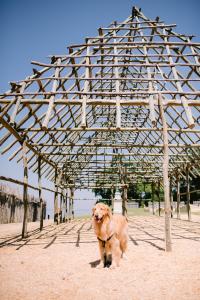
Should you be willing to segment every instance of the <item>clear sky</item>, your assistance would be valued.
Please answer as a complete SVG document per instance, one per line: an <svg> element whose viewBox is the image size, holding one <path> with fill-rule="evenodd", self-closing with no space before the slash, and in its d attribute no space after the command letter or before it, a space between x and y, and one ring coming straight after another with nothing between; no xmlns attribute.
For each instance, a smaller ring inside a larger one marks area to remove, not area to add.
<svg viewBox="0 0 200 300"><path fill-rule="evenodd" d="M10 88L8 82L22 79L29 75L32 71L31 60L43 61L47 61L47 56L51 54L63 54L67 53L67 46L71 44L82 42L85 37L97 35L97 29L102 26L106 26L111 22L115 20L122 21L128 17L131 13L132 6L141 7L144 14L148 17L154 19L159 15L161 20L168 24L176 23L178 28L174 31L197 36L193 41L200 41L200 23L199 19L200 5L200 0L138 0L134 1L130 0L78 0L74 1L64 0L0 0L0 33L1 39L0 56L1 60L0 75L0 92L4 92ZM0 160L1 175L22 179L23 172L21 167L7 162L7 156L4 155ZM76 197L93 197L90 192L76 193ZM36 184L37 180L36 176L30 174L30 183ZM52 204L53 196L46 192L45 196ZM43 181L43 184L48 185L47 181ZM82 209L83 203L78 207Z"/></svg>

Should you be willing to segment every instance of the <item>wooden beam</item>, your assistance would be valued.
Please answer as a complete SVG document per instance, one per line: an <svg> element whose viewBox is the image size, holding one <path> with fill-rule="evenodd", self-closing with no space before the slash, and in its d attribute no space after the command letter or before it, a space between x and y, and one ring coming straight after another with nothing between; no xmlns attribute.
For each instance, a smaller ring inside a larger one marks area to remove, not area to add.
<svg viewBox="0 0 200 300"><path fill-rule="evenodd" d="M54 106L55 97L56 96L52 95L49 100L49 104L47 112L44 120L42 126L43 130L46 130L48 127L49 120L51 116L52 111ZM56 90L58 85L58 82L57 77L58 77L61 70L59 67L60 63L61 65L61 60L59 57L58 60L56 64L55 65L56 69L55 70L55 75L52 88L52 92L53 94Z"/></svg>
<svg viewBox="0 0 200 300"><path fill-rule="evenodd" d="M14 183L15 184L21 185L24 186L24 182L11 178L3 176L0 176L0 180ZM32 189L35 190L39 191L39 188L37 187L35 187L29 184L27 184L27 187ZM42 188L41 186L42 190L45 190L53 193L56 191L51 189L50 189L43 186Z"/></svg>
<svg viewBox="0 0 200 300"><path fill-rule="evenodd" d="M160 107L159 105L160 111L160 115L162 123L163 129L163 144L164 142L163 151L164 152L163 159L163 179L164 195L165 215L165 249L168 253L172 250L171 233L171 209L170 205L169 184L169 173L168 175L169 158L168 136L167 123L165 118L163 105L162 100L163 102L162 96L160 93L158 96Z"/></svg>
<svg viewBox="0 0 200 300"><path fill-rule="evenodd" d="M114 67L114 76L116 80L115 83L115 90L117 94L116 99L116 128L118 131L121 127L121 111L120 96L118 95L120 92L120 81L118 80L119 76L118 58L117 55L118 53L117 46L114 46L114 65L115 63L116 67ZM116 42L115 38L116 34L116 32L115 30L113 34L114 38L114 42Z"/></svg>
<svg viewBox="0 0 200 300"><path fill-rule="evenodd" d="M90 62L90 57L89 59L90 52L90 48L91 47L87 46L86 50L86 54L85 63L89 66L85 68L85 76L84 87L84 91L86 94L89 90L89 84L90 84L88 80L87 80L90 76L90 66L89 68ZM82 103L82 108L81 123L81 127L85 128L87 124L86 119L86 113L87 101L87 97L84 93Z"/></svg>
<svg viewBox="0 0 200 300"><path fill-rule="evenodd" d="M11 125L0 116L0 123L2 123L2 124L19 142L23 143L23 137L21 136L20 135ZM32 146L30 143L26 142L26 147L30 149L32 152L38 156L41 154L33 147ZM48 164L55 168L55 166L52 162L48 160L44 157L42 157L42 160L46 162Z"/></svg>

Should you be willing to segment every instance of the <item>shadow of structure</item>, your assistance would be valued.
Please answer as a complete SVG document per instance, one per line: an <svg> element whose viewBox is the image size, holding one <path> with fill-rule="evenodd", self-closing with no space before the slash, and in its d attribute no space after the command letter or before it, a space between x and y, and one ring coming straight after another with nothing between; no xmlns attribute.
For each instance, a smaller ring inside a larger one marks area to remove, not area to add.
<svg viewBox="0 0 200 300"><path fill-rule="evenodd" d="M97 239L92 228L90 219L85 219L81 220L74 220L70 222L57 225L52 224L44 227L42 231L37 229L29 231L27 239L22 239L20 234L12 234L12 232L5 236L0 236L0 248L5 247L13 247L18 250L29 245L36 246L46 250L53 245L70 244L74 244L75 247L79 247L84 244L97 243ZM160 251L164 251L164 219L161 217L152 217L129 217L129 242L132 246L139 247L145 244ZM175 240L185 239L200 242L200 224L173 219L172 222L172 239ZM99 261L89 263L93 269L99 264Z"/></svg>

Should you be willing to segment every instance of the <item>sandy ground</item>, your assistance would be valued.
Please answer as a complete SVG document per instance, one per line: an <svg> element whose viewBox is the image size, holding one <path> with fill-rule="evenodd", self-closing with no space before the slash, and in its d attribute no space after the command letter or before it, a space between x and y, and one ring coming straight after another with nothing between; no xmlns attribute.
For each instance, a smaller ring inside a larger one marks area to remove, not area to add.
<svg viewBox="0 0 200 300"><path fill-rule="evenodd" d="M25 241L20 238L21 225L17 224L0 225L0 296L0 300L13 299L37 299L94 300L98 299L121 300L147 300L161 299L169 300L173 299L180 300L200 299L200 223L176 220L172 220L173 248L173 253L165 253L164 248L163 231L164 219L157 217L129 217L129 247L127 253L127 260L122 260L119 268L113 270L106 268L98 270L98 260L99 256L97 242L89 219L74 221L56 226L49 221L45 222L45 229L39 233L37 222L29 224L30 235Z"/></svg>

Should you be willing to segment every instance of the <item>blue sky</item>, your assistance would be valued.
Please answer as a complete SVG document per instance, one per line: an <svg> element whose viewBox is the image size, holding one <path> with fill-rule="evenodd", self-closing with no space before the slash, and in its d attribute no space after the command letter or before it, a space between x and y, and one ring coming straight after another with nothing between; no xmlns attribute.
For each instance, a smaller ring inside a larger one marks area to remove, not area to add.
<svg viewBox="0 0 200 300"><path fill-rule="evenodd" d="M74 1L62 0L55 1L49 0L0 0L0 20L1 24L0 29L1 42L0 53L1 60L0 77L1 81L0 86L0 91L2 92L8 89L8 82L21 79L30 74L32 70L31 60L45 61L48 54L57 54L66 53L67 47L70 43L79 43L87 36L93 36L97 34L97 28L104 26L115 20L122 21L131 13L131 8L135 5L142 8L143 13L150 18L154 18L158 16L167 23L176 23L178 26L177 30L178 32L200 36L200 26L199 18L200 4L200 0L150 0L142 0L138 1L126 0L78 0Z"/></svg>
<svg viewBox="0 0 200 300"><path fill-rule="evenodd" d="M0 0L0 33L1 39L0 56L1 60L0 75L0 92L4 92L10 88L8 82L22 79L29 75L32 71L31 60L44 61L48 61L47 56L51 54L63 54L67 53L67 46L71 44L82 42L85 37L97 35L97 28L107 25L114 20L121 21L128 17L131 13L132 6L141 7L144 14L148 17L154 19L158 16L167 24L176 23L177 27L176 31L180 33L191 34L197 37L193 40L200 41L200 24L199 20L200 2L199 0L141 0L134 1L128 0L78 0L74 1L62 0ZM0 157L1 174L15 178L22 178L23 173L22 168L14 163L7 162L7 156ZM37 180L36 176L30 174L30 183L36 184ZM77 197L86 196L92 197L91 193L77 193ZM52 195L46 193L45 196L52 203ZM44 185L49 185L45 180Z"/></svg>

